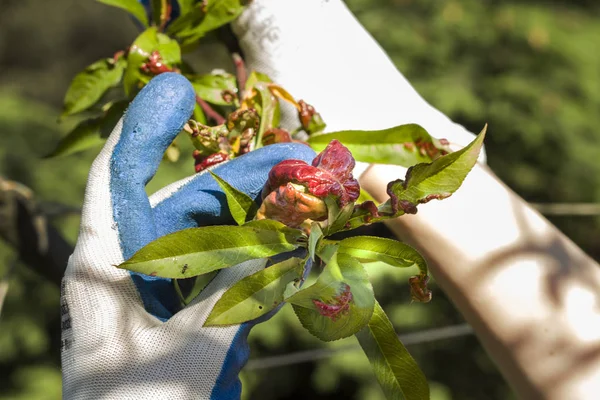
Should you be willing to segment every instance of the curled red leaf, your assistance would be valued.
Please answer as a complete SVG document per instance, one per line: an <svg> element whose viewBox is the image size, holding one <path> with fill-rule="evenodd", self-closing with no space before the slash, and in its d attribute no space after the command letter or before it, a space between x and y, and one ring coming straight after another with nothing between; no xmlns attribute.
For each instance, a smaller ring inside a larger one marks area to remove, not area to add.
<svg viewBox="0 0 600 400"><path fill-rule="evenodd" d="M355 163L350 151L337 140L333 140L324 151L317 156L310 165L300 160L285 160L273 167L270 172L268 181L263 192L264 197L278 187L290 182L305 186L312 195L322 198L332 195L338 199L338 203L342 207L358 198L360 193L360 187L358 181L351 176Z"/></svg>

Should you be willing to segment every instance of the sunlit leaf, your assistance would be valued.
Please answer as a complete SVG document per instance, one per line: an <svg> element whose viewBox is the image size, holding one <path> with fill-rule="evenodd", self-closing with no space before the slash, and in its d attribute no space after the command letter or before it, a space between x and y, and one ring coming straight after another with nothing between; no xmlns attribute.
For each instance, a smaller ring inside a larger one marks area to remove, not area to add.
<svg viewBox="0 0 600 400"><path fill-rule="evenodd" d="M356 337L368 358L377 379L385 395L388 400L429 400L429 389L426 378L415 361L399 339L392 325L381 306L376 302L371 319L366 327L356 333Z"/></svg>
<svg viewBox="0 0 600 400"><path fill-rule="evenodd" d="M185 229L162 237L150 243L133 255L130 259L123 263L118 267L149 275L170 278L187 278L219 269L230 267L248 260L269 257L284 252L293 250L299 246L299 240L304 236L301 231L289 228L278 222L270 220L252 221L244 226L215 226Z"/></svg>
<svg viewBox="0 0 600 400"><path fill-rule="evenodd" d="M92 64L75 76L68 89L64 99L64 108L61 116L71 115L85 110L97 103L107 90L118 85L121 80L125 68L127 63L123 58L119 58L116 62L111 59L103 59Z"/></svg>
<svg viewBox="0 0 600 400"><path fill-rule="evenodd" d="M392 239L368 236L356 236L341 240L338 244L339 246L338 252L350 255L360 261L380 261L396 267L408 267L417 266L422 273L426 275L428 273L427 264L424 258L415 249L408 245Z"/></svg>
<svg viewBox="0 0 600 400"><path fill-rule="evenodd" d="M228 289L215 305L204 326L238 324L255 319L271 311L283 302L287 284L301 278L304 260L300 258L291 258L259 271L241 280Z"/></svg>
<svg viewBox="0 0 600 400"><path fill-rule="evenodd" d="M253 217L257 210L257 206L253 199L246 194L238 190L221 178L209 170L209 172L217 182L225 194L230 213L238 225L242 225L249 219Z"/></svg>
<svg viewBox="0 0 600 400"><path fill-rule="evenodd" d="M267 84L263 82L258 82L254 87L258 95L259 101L259 107L255 107L259 113L260 117L260 124L257 136L257 142L259 147L262 143L262 137L265 131L271 128L276 127L279 123L279 117L280 109L278 101L269 89Z"/></svg>
<svg viewBox="0 0 600 400"><path fill-rule="evenodd" d="M297 292L285 300L293 305L294 310L303 326L312 334L321 340L328 341L340 339L354 334L366 325L371 317L375 301L372 286L362 264L355 259L345 254L334 254L314 284Z"/></svg>
<svg viewBox="0 0 600 400"><path fill-rule="evenodd" d="M108 5L123 9L128 12L138 20L144 27L148 27L149 23L144 6L137 0L96 0L99 2Z"/></svg>
<svg viewBox="0 0 600 400"><path fill-rule="evenodd" d="M401 165L407 167L420 163L429 162L441 155L440 150L444 148L439 141L431 137L424 128L415 124L406 124L383 130L371 131L343 131L311 136L308 140L309 144L317 151L324 149L331 140L336 139L348 147L357 161L372 163Z"/></svg>
<svg viewBox="0 0 600 400"><path fill-rule="evenodd" d="M236 19L242 12L247 1L245 0L220 0L216 1L199 2L192 8L188 8L188 12L177 19L168 27L168 33L173 35L179 39L184 46L192 43L198 40L210 32Z"/></svg>
<svg viewBox="0 0 600 400"><path fill-rule="evenodd" d="M379 207L382 212L393 212L399 215L406 213L415 213L417 205L435 199L442 199L448 197L458 189L467 175L476 163L485 138L486 126L481 133L467 146L461 150L442 157L429 164L418 164L408 170L405 180L399 180L391 183L387 188L391 198Z"/></svg>
<svg viewBox="0 0 600 400"><path fill-rule="evenodd" d="M170 67L173 67L181 62L181 52L178 43L164 34L158 32L154 26L147 29L136 38L129 50L127 60L128 64L124 74L123 81L125 93L129 98L133 98L142 87L149 82L152 76L145 73L141 70L142 65L148 62L152 52L157 51L160 55L164 64Z"/></svg>
<svg viewBox="0 0 600 400"><path fill-rule="evenodd" d="M225 72L194 76L187 76L194 88L197 94L204 100L210 103L218 105L230 105L234 103L231 101L227 101L227 96L223 96L229 92L234 95L237 94L237 85L235 76Z"/></svg>

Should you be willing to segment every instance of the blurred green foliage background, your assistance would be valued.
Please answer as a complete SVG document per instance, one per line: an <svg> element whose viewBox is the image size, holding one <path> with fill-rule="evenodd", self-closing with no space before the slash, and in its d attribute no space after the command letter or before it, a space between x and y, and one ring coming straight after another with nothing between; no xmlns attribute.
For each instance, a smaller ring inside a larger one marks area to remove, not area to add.
<svg viewBox="0 0 600 400"><path fill-rule="evenodd" d="M536 1L347 0L347 4L388 53L399 68L427 100L474 133L489 122L487 145L489 164L500 177L526 199L533 202L600 202L600 62L600 4L593 0ZM41 201L80 207L88 169L98 149L59 159L42 159L75 122L57 123L64 94L72 77L85 66L128 46L138 31L124 13L92 1L56 0L49 2L30 0L0 0L0 175L31 187ZM59 355L59 289L18 263L0 319L0 399L59 399L61 391ZM243 373L245 399L383 399L383 395L371 373L365 356L360 351L343 351L319 361L267 369L248 369ZM432 384L432 399L512 399L513 395L473 335L409 347ZM370 268L378 297L400 333L456 324L463 320L439 289L432 304L410 304L405 274L376 265ZM259 327L251 334L252 359L326 346L302 331L288 307L269 323ZM596 259L600 259L599 218L556 217L551 220ZM218 43L210 40L188 59L201 73L214 67L229 68L228 55ZM176 163L163 166L148 191L194 172L191 159L185 156ZM72 242L76 241L78 214L68 213L53 217L52 222ZM15 251L0 242L0 277L15 263ZM353 344L354 338L330 344L330 348Z"/></svg>

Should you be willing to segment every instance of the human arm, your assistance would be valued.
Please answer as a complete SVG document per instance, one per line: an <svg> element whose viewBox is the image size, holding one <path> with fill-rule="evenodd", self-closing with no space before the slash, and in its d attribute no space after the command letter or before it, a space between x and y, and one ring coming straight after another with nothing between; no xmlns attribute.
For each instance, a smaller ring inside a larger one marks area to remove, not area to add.
<svg viewBox="0 0 600 400"><path fill-rule="evenodd" d="M478 166L467 178L462 187L449 199L420 206L418 215L402 217L390 224L400 237L418 247L431 262L434 275L468 321L472 323L480 339L520 398L594 398L596 391L590 391L591 386L600 384L599 316L597 306L600 281L598 265L507 188L486 167ZM459 147L472 140L472 136L422 99L340 1L279 1L256 1L234 26L250 66L268 74L294 94L312 103L328 123L328 131L347 129L381 129L405 123L419 123L435 137L448 139ZM387 166L373 167L360 177L361 185L381 200L385 199L383 190L387 182L404 176L405 170ZM510 247L516 251L507 254Z"/></svg>

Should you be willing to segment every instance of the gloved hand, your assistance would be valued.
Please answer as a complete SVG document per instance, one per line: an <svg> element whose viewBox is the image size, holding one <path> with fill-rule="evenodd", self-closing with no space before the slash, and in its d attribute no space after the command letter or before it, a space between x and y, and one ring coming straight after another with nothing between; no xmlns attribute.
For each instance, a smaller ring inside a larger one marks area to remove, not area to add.
<svg viewBox="0 0 600 400"><path fill-rule="evenodd" d="M79 236L74 253L71 257L62 283L62 358L64 399L209 399L239 398L241 387L237 374L248 357L247 336L255 321L236 326L204 328L203 323L219 297L235 282L265 266L265 261L255 260L221 271L191 304L177 313L178 302L169 280L131 274L115 267L146 244L162 235L190 227L231 222L224 195L210 174L197 174L167 187L147 199L144 186L154 175L165 150L192 113L195 97L192 85L179 74L165 73L153 79L134 100L92 166L87 186ZM214 172L254 198L259 195L271 166L289 157L311 161L315 153L305 145L285 144L269 146L214 168Z"/></svg>

